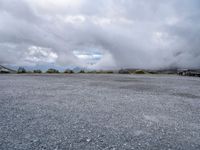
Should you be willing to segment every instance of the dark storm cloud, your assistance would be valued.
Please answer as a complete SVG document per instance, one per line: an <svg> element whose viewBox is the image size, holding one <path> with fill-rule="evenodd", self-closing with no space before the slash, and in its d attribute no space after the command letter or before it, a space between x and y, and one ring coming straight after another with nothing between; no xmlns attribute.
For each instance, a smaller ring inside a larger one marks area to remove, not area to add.
<svg viewBox="0 0 200 150"><path fill-rule="evenodd" d="M197 0L170 0L166 1L150 0L142 0L138 1L134 0L94 0L60 0L56 1L52 0L38 0L34 1L28 0L0 0L0 63L4 64L23 65L30 65L50 63L54 63L66 66L71 65L84 66L94 68L120 68L124 67L143 68L181 67L200 67L200 29L199 25L200 21L200 2ZM91 61L96 63L91 66L90 63L90 58L95 58L96 54L101 54L96 61L92 60Z"/></svg>

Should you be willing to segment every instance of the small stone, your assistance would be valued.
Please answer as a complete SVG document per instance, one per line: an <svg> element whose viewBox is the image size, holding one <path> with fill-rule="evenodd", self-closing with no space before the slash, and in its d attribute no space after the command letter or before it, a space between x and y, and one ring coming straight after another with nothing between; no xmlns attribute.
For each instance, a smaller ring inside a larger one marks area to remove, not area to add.
<svg viewBox="0 0 200 150"><path fill-rule="evenodd" d="M122 144L125 146L128 144L126 143Z"/></svg>
<svg viewBox="0 0 200 150"><path fill-rule="evenodd" d="M85 140L88 142L89 142L92 140L90 139Z"/></svg>

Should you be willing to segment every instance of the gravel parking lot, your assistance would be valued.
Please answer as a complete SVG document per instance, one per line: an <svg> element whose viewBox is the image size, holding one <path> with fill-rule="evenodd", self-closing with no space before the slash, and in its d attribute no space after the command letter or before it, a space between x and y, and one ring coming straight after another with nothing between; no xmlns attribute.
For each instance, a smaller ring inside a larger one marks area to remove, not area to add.
<svg viewBox="0 0 200 150"><path fill-rule="evenodd" d="M200 149L200 78L186 77L171 75L119 75L75 74L70 75L0 75L0 150L38 150L42 149L53 150L97 150L106 150L155 149L162 150L179 149L192 150Z"/></svg>

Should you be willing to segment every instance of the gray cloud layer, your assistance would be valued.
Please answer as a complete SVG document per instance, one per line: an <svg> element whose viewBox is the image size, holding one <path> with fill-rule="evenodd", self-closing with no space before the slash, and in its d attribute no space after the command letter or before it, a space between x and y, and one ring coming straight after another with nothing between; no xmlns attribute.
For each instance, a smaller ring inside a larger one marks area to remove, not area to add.
<svg viewBox="0 0 200 150"><path fill-rule="evenodd" d="M52 63L64 66L74 65L77 66L86 66L92 68L120 68L124 67L139 68L181 67L200 67L200 0L165 0L161 1L155 0L79 0L19 0L0 0L0 64L23 65L42 65Z"/></svg>

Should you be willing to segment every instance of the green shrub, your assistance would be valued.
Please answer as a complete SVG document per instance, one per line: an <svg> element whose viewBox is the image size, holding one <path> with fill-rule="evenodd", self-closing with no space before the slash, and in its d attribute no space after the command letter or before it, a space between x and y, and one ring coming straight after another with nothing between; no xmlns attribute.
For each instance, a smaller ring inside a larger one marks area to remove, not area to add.
<svg viewBox="0 0 200 150"><path fill-rule="evenodd" d="M75 72L72 70L68 70L68 69L64 71L64 73L69 74L73 74Z"/></svg>
<svg viewBox="0 0 200 150"><path fill-rule="evenodd" d="M42 73L42 71L40 70L34 70L33 73Z"/></svg>
<svg viewBox="0 0 200 150"><path fill-rule="evenodd" d="M149 74L158 74L158 72L154 71L148 71Z"/></svg>
<svg viewBox="0 0 200 150"><path fill-rule="evenodd" d="M85 71L84 70L80 70L79 73L85 73Z"/></svg>
<svg viewBox="0 0 200 150"><path fill-rule="evenodd" d="M121 71L120 69L118 73L121 74L130 74L130 71L127 69L121 69Z"/></svg>
<svg viewBox="0 0 200 150"><path fill-rule="evenodd" d="M133 73L138 74L146 74L145 71L141 70L137 70Z"/></svg>
<svg viewBox="0 0 200 150"><path fill-rule="evenodd" d="M113 74L114 72L110 70L105 70L107 71L99 71L96 73L103 74Z"/></svg>
<svg viewBox="0 0 200 150"><path fill-rule="evenodd" d="M21 74L22 73L26 73L26 72L25 68L21 67L19 67L17 71L17 73Z"/></svg>
<svg viewBox="0 0 200 150"><path fill-rule="evenodd" d="M98 73L94 70L86 72L89 74L94 74Z"/></svg>
<svg viewBox="0 0 200 150"><path fill-rule="evenodd" d="M105 71L106 74L113 74L114 72L110 70L111 71Z"/></svg>
<svg viewBox="0 0 200 150"><path fill-rule="evenodd" d="M112 74L115 73L111 70L102 70L98 71L94 70L93 71L89 71L86 73L93 74Z"/></svg>
<svg viewBox="0 0 200 150"><path fill-rule="evenodd" d="M55 69L51 68L47 70L46 73L59 73L59 71Z"/></svg>

